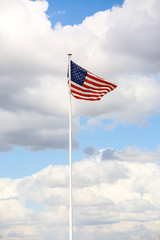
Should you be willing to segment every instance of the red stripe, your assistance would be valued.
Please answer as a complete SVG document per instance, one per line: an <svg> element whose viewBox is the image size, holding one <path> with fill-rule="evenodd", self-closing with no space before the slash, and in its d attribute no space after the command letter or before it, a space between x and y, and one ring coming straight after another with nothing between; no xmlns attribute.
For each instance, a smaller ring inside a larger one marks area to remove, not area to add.
<svg viewBox="0 0 160 240"><path fill-rule="evenodd" d="M71 83L71 88L74 89L76 89L83 92L96 93L94 94L98 93L96 94L103 93L107 93L105 92L109 89L103 89L105 90L101 89L100 90L98 89L93 88L91 91L89 87L87 90L87 86L85 91L83 88L76 86L72 84ZM95 90L97 91L94 91Z"/></svg>
<svg viewBox="0 0 160 240"><path fill-rule="evenodd" d="M77 96L73 94L72 94L75 98L84 100L95 101L102 99L100 98L93 99L91 98L84 98Z"/></svg>
<svg viewBox="0 0 160 240"><path fill-rule="evenodd" d="M109 91L114 90L112 88L108 87L100 87L94 86L96 87L92 86L94 87L89 86L84 83L83 86L84 87L87 89L87 88L90 89L100 91L106 90Z"/></svg>
<svg viewBox="0 0 160 240"><path fill-rule="evenodd" d="M72 89L71 92L72 93L74 93L80 96L89 97L87 98L92 97L101 97L105 95L106 94L89 94L85 93L87 94L84 93L84 94L76 91Z"/></svg>
<svg viewBox="0 0 160 240"><path fill-rule="evenodd" d="M111 89L112 89L112 87L107 85L106 83L106 85L102 85L91 81L92 80L85 79L85 80L84 84L86 82L95 86L100 87L107 87Z"/></svg>
<svg viewBox="0 0 160 240"><path fill-rule="evenodd" d="M88 71L86 77L92 78L92 79L100 82L105 84L106 86L106 84L111 86L115 88L118 87L116 85L109 82L108 82L102 78L100 78L94 75L94 76L89 74L89 73Z"/></svg>
<svg viewBox="0 0 160 240"><path fill-rule="evenodd" d="M87 75L91 77L93 77L100 80L105 81L105 79L97 76L94 74L88 71L87 70Z"/></svg>

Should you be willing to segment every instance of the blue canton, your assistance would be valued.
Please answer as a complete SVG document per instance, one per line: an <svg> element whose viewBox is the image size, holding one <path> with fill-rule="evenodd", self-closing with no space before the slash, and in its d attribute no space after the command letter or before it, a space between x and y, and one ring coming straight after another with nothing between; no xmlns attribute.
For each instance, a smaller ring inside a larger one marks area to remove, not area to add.
<svg viewBox="0 0 160 240"><path fill-rule="evenodd" d="M72 61L71 62L71 81L72 81L82 86L85 80L87 73L87 71L78 65L76 64Z"/></svg>

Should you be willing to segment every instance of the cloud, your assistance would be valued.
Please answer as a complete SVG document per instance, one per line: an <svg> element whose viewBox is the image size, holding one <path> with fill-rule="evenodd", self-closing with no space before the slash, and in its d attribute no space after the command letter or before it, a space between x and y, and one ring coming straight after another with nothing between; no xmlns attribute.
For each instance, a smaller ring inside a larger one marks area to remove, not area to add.
<svg viewBox="0 0 160 240"><path fill-rule="evenodd" d="M112 148L107 148L107 149L103 151L102 156L102 160L112 160L117 159L119 158L115 156L115 150L111 149Z"/></svg>
<svg viewBox="0 0 160 240"><path fill-rule="evenodd" d="M155 151L148 151L139 149L138 147L133 146L131 147L127 147L121 151L108 148L99 152L100 158L103 160L115 160L122 161L139 162L143 163L152 162L159 163L160 161L160 150L159 146Z"/></svg>
<svg viewBox="0 0 160 240"><path fill-rule="evenodd" d="M85 154L89 156L94 154L95 153L95 149L93 147L89 146L90 147L87 147L83 150Z"/></svg>
<svg viewBox="0 0 160 240"><path fill-rule="evenodd" d="M102 160L103 153L108 150L100 150L95 156L73 164L73 198L74 210L73 214L74 218L74 237L80 240L84 235L86 239L98 239L102 240L107 238L115 240L130 239L143 239L156 240L159 235L160 237L159 222L160 217L159 210L160 195L158 190L160 178L160 170L159 166L152 158L156 155L153 151L149 156L148 152L142 153L148 156L149 161L145 163L141 161L142 155L140 150L136 157L136 161L131 161L127 151L124 149L120 160L109 160L109 155L107 161ZM50 239L67 239L68 233L69 190L68 189L69 173L68 166L50 166L30 176L19 179L0 179L0 206L1 210L0 215L1 221L0 225L1 231L1 235L5 239L13 237L39 240ZM114 150L115 155L118 151Z"/></svg>
<svg viewBox="0 0 160 240"><path fill-rule="evenodd" d="M10 238L20 238L22 239L26 236L24 234L18 231L19 232L15 232L13 231L9 233L8 236Z"/></svg>
<svg viewBox="0 0 160 240"><path fill-rule="evenodd" d="M118 84L118 88L114 91L106 96L98 103L91 103L73 100L73 126L74 132L80 129L79 117L84 115L89 121L93 119L100 122L105 129L112 126L103 126L102 121L107 118L113 121L112 127L116 127L120 123L128 123L145 125L145 118L159 114L160 105L159 88L160 88L159 73L159 44L160 35L158 30L160 24L158 10L160 6L158 0L145 1L134 4L133 0L126 0L122 7L115 7L111 10L98 12L92 16L85 18L82 24L71 26L62 26L59 22L53 29L46 12L48 7L47 1L16 0L16 1L7 0L4 2L0 1L0 49L1 53L0 66L0 132L1 136L0 151L9 151L15 145L29 148L34 151L51 148L58 149L62 149L67 148L68 136L68 93L66 76L67 68L67 53L72 51L74 61L96 74L105 78ZM74 136L73 143L73 147L78 148L78 143Z"/></svg>

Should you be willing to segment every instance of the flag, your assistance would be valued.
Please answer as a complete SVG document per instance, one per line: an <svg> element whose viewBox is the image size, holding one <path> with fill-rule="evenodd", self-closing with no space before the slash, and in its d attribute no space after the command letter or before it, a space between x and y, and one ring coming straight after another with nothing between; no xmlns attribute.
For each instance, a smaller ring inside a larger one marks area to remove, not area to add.
<svg viewBox="0 0 160 240"><path fill-rule="evenodd" d="M81 67L72 61L70 61L71 71L71 84L70 82L71 93L74 97L78 99L94 101L99 100L107 93L113 90L118 86L114 84L109 82L108 82L102 78L99 77Z"/></svg>

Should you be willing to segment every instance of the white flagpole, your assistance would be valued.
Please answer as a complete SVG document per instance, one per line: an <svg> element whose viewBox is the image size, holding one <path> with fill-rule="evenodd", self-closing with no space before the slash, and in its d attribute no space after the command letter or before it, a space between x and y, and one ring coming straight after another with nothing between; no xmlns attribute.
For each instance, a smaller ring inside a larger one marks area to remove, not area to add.
<svg viewBox="0 0 160 240"><path fill-rule="evenodd" d="M71 58L72 54L68 54L68 64L69 82L69 202L70 206L69 215L69 239L72 240L73 240L73 215L72 198L72 112L71 95Z"/></svg>

